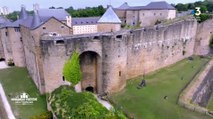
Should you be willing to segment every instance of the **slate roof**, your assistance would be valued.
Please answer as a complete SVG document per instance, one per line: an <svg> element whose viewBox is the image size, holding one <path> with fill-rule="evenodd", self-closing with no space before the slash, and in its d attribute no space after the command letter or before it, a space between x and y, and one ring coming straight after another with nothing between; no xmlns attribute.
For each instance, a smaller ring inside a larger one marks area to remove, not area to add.
<svg viewBox="0 0 213 119"><path fill-rule="evenodd" d="M176 9L165 1L155 1L157 2L152 2L145 6L130 6L125 8L125 7L126 6L122 7L125 3L119 7L115 9L126 10L174 10Z"/></svg>
<svg viewBox="0 0 213 119"><path fill-rule="evenodd" d="M5 26L6 23L11 23L9 20L2 16L0 16L0 28Z"/></svg>
<svg viewBox="0 0 213 119"><path fill-rule="evenodd" d="M37 27L37 26L41 25L42 21L40 17L39 16L37 11L34 11L34 13L31 26L33 28Z"/></svg>
<svg viewBox="0 0 213 119"><path fill-rule="evenodd" d="M100 18L101 17L85 17L81 18L72 18L72 25L90 25L97 24L97 23Z"/></svg>
<svg viewBox="0 0 213 119"><path fill-rule="evenodd" d="M166 2L164 1L159 1L157 2L152 2L148 4L145 8L146 9L154 9L158 10L165 9L171 10L175 10L175 8Z"/></svg>
<svg viewBox="0 0 213 119"><path fill-rule="evenodd" d="M121 9L120 10L131 8L130 7L127 2L123 3L122 5L117 8L117 9Z"/></svg>
<svg viewBox="0 0 213 119"><path fill-rule="evenodd" d="M68 13L63 9L40 9L39 11L38 9L38 14L41 18L42 21L46 21L44 20L51 18L49 17L54 17L59 20L61 21L65 21L66 20L66 16L70 16L69 13Z"/></svg>
<svg viewBox="0 0 213 119"><path fill-rule="evenodd" d="M70 16L69 15L64 9L41 9L36 12L37 11L35 11L33 16L28 15L24 14L27 13L24 7L22 7L21 11L19 17L20 15L19 19L14 22L10 23L5 23L3 27L21 27L18 25L22 25L30 28L33 29L37 28L39 26L47 21L51 18L54 18L60 21L62 21L66 20L66 16Z"/></svg>
<svg viewBox="0 0 213 119"><path fill-rule="evenodd" d="M98 23L121 23L120 19L118 17L112 8L113 7L109 7L103 15L98 21Z"/></svg>
<svg viewBox="0 0 213 119"><path fill-rule="evenodd" d="M26 19L28 16L27 12L24 6L22 6L21 9L21 11L19 15L19 19Z"/></svg>

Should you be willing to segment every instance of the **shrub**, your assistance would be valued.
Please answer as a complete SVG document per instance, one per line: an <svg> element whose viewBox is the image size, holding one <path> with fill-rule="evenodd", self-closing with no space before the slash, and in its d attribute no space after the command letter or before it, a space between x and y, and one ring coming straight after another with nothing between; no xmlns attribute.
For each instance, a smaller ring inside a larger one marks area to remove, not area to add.
<svg viewBox="0 0 213 119"><path fill-rule="evenodd" d="M75 85L79 83L78 82L81 80L82 76L81 70L80 67L79 59L79 55L75 50L72 55L71 59L67 59L69 60L64 64L63 73L63 74L65 78L65 80L69 81L69 82L73 84L71 85Z"/></svg>
<svg viewBox="0 0 213 119"><path fill-rule="evenodd" d="M52 92L52 94L50 94L49 101L51 106L54 113L57 117L59 119L103 119L126 119L122 112L116 111L110 111L106 109L103 105L98 102L92 93L88 92L76 93L74 90L67 86L61 86L61 87Z"/></svg>
<svg viewBox="0 0 213 119"><path fill-rule="evenodd" d="M14 66L14 64L13 59L9 59L7 63L9 66Z"/></svg>
<svg viewBox="0 0 213 119"><path fill-rule="evenodd" d="M37 115L31 118L32 119L52 119L53 117L51 112L45 112L39 115Z"/></svg>
<svg viewBox="0 0 213 119"><path fill-rule="evenodd" d="M161 21L159 20L158 19L155 23L155 25L161 24Z"/></svg>
<svg viewBox="0 0 213 119"><path fill-rule="evenodd" d="M199 21L198 22L200 23L212 18L212 15L205 14L201 14L199 17Z"/></svg>

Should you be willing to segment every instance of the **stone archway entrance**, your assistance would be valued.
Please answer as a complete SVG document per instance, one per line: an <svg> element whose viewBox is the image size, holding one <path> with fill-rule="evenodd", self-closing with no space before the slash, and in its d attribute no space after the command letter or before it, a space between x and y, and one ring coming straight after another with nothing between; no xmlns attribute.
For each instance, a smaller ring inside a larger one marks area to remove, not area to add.
<svg viewBox="0 0 213 119"><path fill-rule="evenodd" d="M85 89L85 90L90 92L94 93L94 88L90 86Z"/></svg>
<svg viewBox="0 0 213 119"><path fill-rule="evenodd" d="M89 91L95 93L101 93L102 86L101 75L101 64L100 57L96 52L90 51L86 51L81 54L79 58L80 58L80 63L82 74L81 86L83 91Z"/></svg>

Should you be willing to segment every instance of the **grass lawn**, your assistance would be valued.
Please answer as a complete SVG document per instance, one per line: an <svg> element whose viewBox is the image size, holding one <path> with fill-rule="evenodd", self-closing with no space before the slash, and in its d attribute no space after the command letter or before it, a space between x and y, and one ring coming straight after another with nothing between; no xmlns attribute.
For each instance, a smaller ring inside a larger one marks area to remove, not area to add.
<svg viewBox="0 0 213 119"><path fill-rule="evenodd" d="M192 61L186 59L175 64L171 66L146 75L146 87L141 89L137 89L138 84L140 84L142 77L139 77L134 80L128 81L126 88L120 92L115 94L111 95L111 100L116 103L116 105L120 107L131 115L138 119L211 119L213 118L198 113L190 111L176 104L178 97L180 91L190 80L198 69L206 62L209 60L207 59L201 59L197 57ZM167 95L167 99L163 98ZM183 81L182 78L180 78L183 77Z"/></svg>
<svg viewBox="0 0 213 119"><path fill-rule="evenodd" d="M213 94L210 102L209 101L208 108L209 110L213 111Z"/></svg>
<svg viewBox="0 0 213 119"><path fill-rule="evenodd" d="M0 70L0 82L2 85L4 89L11 106L14 114L16 117L16 119L28 119L36 115L38 115L42 113L47 111L46 103L46 99L45 96L41 96L35 85L29 75L26 68L20 68L14 67L12 68L11 68ZM18 105L11 101L11 98L14 98L22 92L25 92L29 94L30 96L30 98L37 98L37 101L35 102L31 105Z"/></svg>

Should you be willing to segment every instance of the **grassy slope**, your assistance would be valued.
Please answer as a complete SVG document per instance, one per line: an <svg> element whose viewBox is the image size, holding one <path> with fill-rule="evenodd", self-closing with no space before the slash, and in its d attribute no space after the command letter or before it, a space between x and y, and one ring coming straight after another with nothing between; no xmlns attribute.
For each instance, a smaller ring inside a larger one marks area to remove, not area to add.
<svg viewBox="0 0 213 119"><path fill-rule="evenodd" d="M46 105L46 101L45 96L41 96L38 91L35 85L32 80L28 74L26 69L25 68L21 68L13 67L15 68L3 69L5 70L0 70L0 82L1 82L6 93L8 97L7 97L10 102L11 105L14 113L17 119L28 119L33 116L36 115L40 114L43 112L47 111ZM13 102L10 101L11 98L13 98L21 93L24 92L29 93L30 97L37 98L37 102L34 102L33 105L18 105Z"/></svg>
<svg viewBox="0 0 213 119"><path fill-rule="evenodd" d="M209 110L213 111L213 94L210 102L209 101L208 108Z"/></svg>
<svg viewBox="0 0 213 119"><path fill-rule="evenodd" d="M126 111L132 115L137 119L211 119L211 118L201 114L187 110L176 104L177 98L178 100L178 95L181 90L192 77L202 64L208 60L204 59L201 59L197 58L193 61L184 60L170 67L162 69L156 72L150 74L146 76L147 83L146 87L142 89L138 89L136 88L139 83L140 83L141 79L141 77L137 78L136 80L132 80L128 82L127 87L122 91L116 94L112 95L111 99L119 106L123 108L124 111ZM164 96L168 96L168 99L164 99ZM181 77L183 77L183 80L181 80Z"/></svg>

